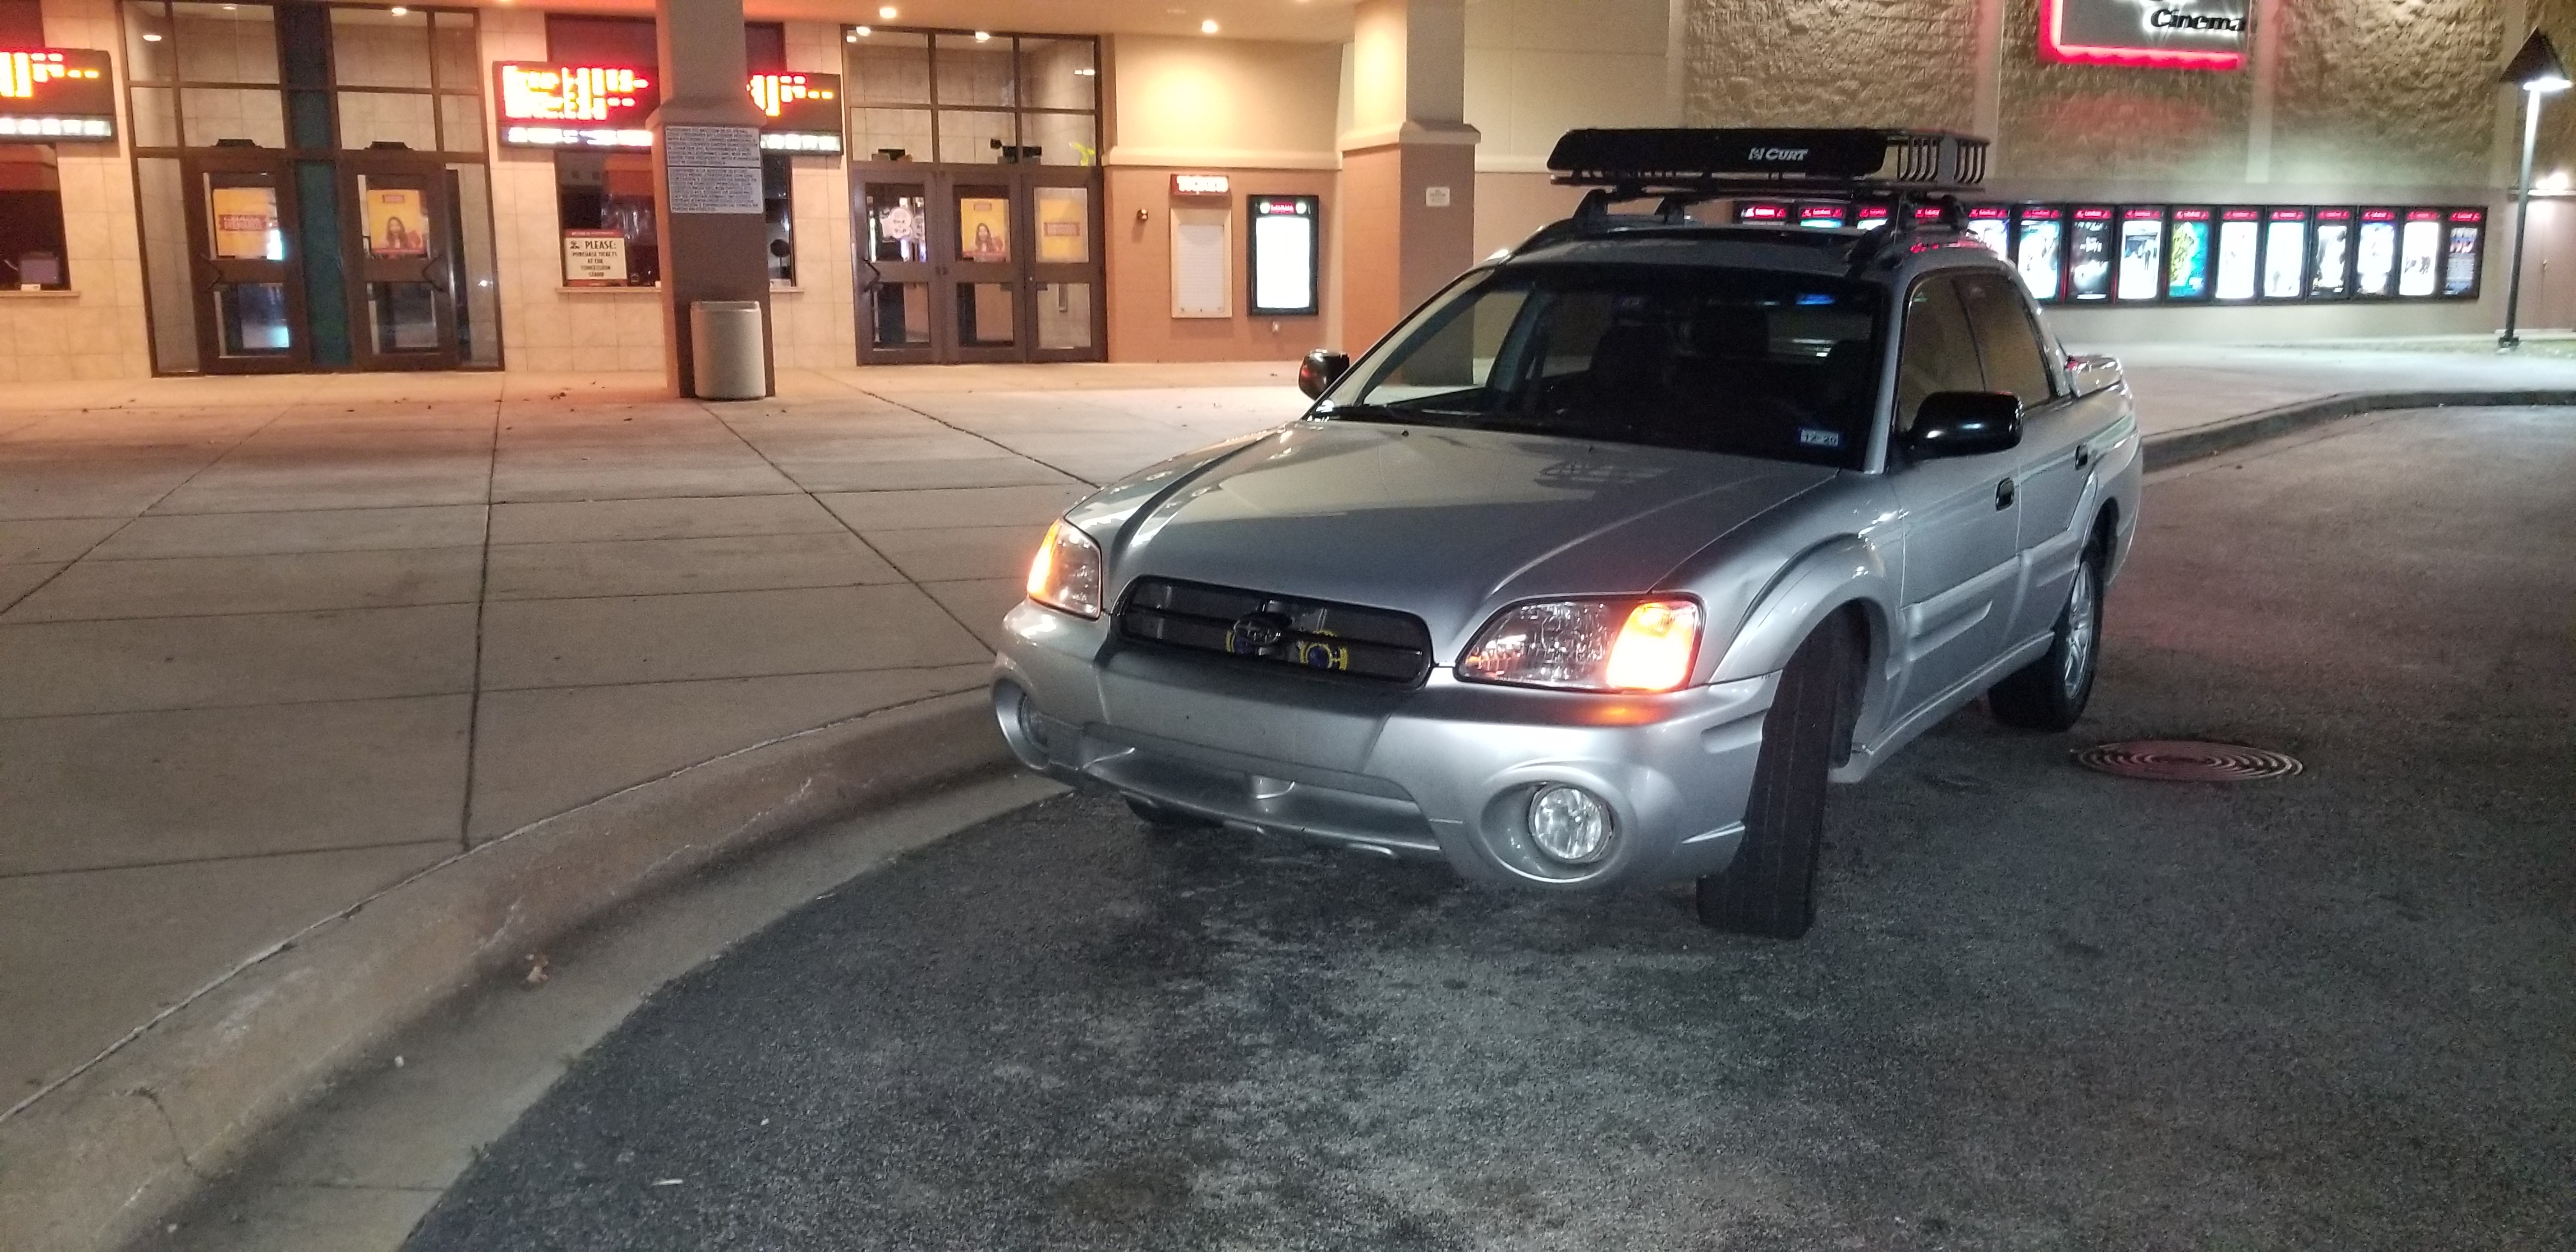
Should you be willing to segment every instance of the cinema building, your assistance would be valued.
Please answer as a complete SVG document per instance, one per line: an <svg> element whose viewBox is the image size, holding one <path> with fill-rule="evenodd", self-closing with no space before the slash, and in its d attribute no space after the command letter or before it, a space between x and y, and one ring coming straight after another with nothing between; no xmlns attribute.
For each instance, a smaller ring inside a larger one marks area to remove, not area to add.
<svg viewBox="0 0 2576 1252"><path fill-rule="evenodd" d="M2240 341L2489 331L2501 321L2522 98L2497 72L2535 24L2576 48L2576 9L2503 0L1797 0L662 0L503 0L471 6L181 0L0 0L0 381L301 370L664 370L669 306L714 292L760 304L777 368L984 362L1290 359L1313 347L1362 345L1451 275L1572 207L1543 164L1558 135L1578 126L1891 124L1990 135L1994 162L1971 224L2016 262L2070 339ZM2566 215L2576 101L2543 112L2522 315L2527 326L2576 322L2576 223ZM1831 227L1839 208L1785 201L1735 205L1738 217ZM724 248L742 259L713 287L689 276Z"/></svg>

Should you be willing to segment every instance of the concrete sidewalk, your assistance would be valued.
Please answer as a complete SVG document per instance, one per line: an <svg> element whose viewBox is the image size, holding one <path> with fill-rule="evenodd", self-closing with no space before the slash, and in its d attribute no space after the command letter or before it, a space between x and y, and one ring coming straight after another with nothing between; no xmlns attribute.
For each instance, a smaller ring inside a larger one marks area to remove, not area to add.
<svg viewBox="0 0 2576 1252"><path fill-rule="evenodd" d="M535 822L754 744L983 683L990 639L1040 528L1092 485L1185 449L1290 419L1302 408L1287 365L968 367L797 372L773 401L708 406L659 396L659 378L424 375L195 379L23 387L0 397L0 953L0 1122L295 935L417 872ZM2322 396L2383 389L2576 388L2576 360L2466 352L2152 347L2122 350L2151 435Z"/></svg>
<svg viewBox="0 0 2576 1252"><path fill-rule="evenodd" d="M0 1111L24 1102L256 953L462 847L727 751L914 698L980 686L991 651L984 637L1014 598L1037 532L1092 483L1197 445L1292 418L1302 403L1278 366L1224 369L952 371L796 376L780 400L713 407L659 397L657 379L444 375L207 379L28 389L0 398L0 876Z"/></svg>

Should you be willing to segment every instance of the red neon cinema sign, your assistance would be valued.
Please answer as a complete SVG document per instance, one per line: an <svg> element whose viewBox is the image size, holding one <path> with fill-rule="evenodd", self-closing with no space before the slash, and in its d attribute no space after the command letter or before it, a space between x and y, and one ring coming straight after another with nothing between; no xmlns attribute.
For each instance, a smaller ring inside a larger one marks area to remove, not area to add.
<svg viewBox="0 0 2576 1252"><path fill-rule="evenodd" d="M2232 71L2243 69L2251 30L2248 0L2041 0L2039 43L2043 57L2055 62L2157 69Z"/></svg>

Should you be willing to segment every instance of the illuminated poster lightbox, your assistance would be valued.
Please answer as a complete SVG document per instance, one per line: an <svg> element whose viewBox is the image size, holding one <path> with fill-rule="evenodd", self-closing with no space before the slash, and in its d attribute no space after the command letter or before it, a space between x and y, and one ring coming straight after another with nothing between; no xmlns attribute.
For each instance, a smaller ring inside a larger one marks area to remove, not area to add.
<svg viewBox="0 0 2576 1252"><path fill-rule="evenodd" d="M2215 298L2222 301L2250 300L2256 296L2261 225L2259 211L2249 208L2231 208L2222 212L2218 230L2215 273Z"/></svg>
<svg viewBox="0 0 2576 1252"><path fill-rule="evenodd" d="M2168 299L2197 300L2209 297L2212 262L2212 209L2197 207L2177 207L2171 211L2172 223L2168 244Z"/></svg>
<svg viewBox="0 0 2576 1252"><path fill-rule="evenodd" d="M2041 54L2048 60L2069 63L2180 70L2235 71L2246 65L2251 0L2042 0L2039 37Z"/></svg>
<svg viewBox="0 0 2576 1252"><path fill-rule="evenodd" d="M1256 195L1249 197L1248 267L1252 285L1249 309L1253 316L1306 316L1319 314L1320 198L1310 195Z"/></svg>
<svg viewBox="0 0 2576 1252"><path fill-rule="evenodd" d="M563 149L649 150L653 145L648 120L660 103L655 70L630 68L505 62L493 66L500 142L503 146ZM839 153L842 149L839 75L814 73L764 73L750 76L745 92L763 114L761 148L769 151Z"/></svg>
<svg viewBox="0 0 2576 1252"><path fill-rule="evenodd" d="M2307 212L2301 209L2288 208L2269 210L2264 249L2262 296L2267 299L2297 299L2304 294L2305 263L2307 259Z"/></svg>
<svg viewBox="0 0 2576 1252"><path fill-rule="evenodd" d="M2448 232L2440 294L2446 297L2472 297L2477 291L2484 211L2475 209L2452 210L2448 215Z"/></svg>
<svg viewBox="0 0 2576 1252"><path fill-rule="evenodd" d="M103 51L42 48L0 51L0 139L35 139L52 142L112 142L115 138L115 88L109 53Z"/></svg>
<svg viewBox="0 0 2576 1252"><path fill-rule="evenodd" d="M2021 210L2014 246L2015 264L2032 297L2042 302L2057 300L2061 290L2061 248L2063 225L2061 210L2050 206L2029 206Z"/></svg>
<svg viewBox="0 0 2576 1252"><path fill-rule="evenodd" d="M2111 286L2113 211L2106 207L2076 207L2074 211L2069 236L2068 283L2071 297L2080 303L2109 299Z"/></svg>
<svg viewBox="0 0 2576 1252"><path fill-rule="evenodd" d="M2123 211L2120 226L2118 274L2115 287L2116 298L2122 302L2155 300L2162 294L2164 210L2153 207L2131 207Z"/></svg>
<svg viewBox="0 0 2576 1252"><path fill-rule="evenodd" d="M2009 209L2000 205L1980 205L1969 207L1967 227L1968 234L2000 257L2010 258L2011 253L2009 238Z"/></svg>
<svg viewBox="0 0 2576 1252"><path fill-rule="evenodd" d="M2397 211L2389 208L2363 209L2356 239L2355 294L2362 297L2383 298L2394 295L2397 251Z"/></svg>
<svg viewBox="0 0 2576 1252"><path fill-rule="evenodd" d="M2402 297L2422 297L2434 295L2438 286L2438 264L2443 247L2443 216L2438 210L2415 209L2407 211L2400 237L2398 295Z"/></svg>
<svg viewBox="0 0 2576 1252"><path fill-rule="evenodd" d="M2311 298L2334 299L2348 295L2350 287L2350 255L2352 210L2339 208L2319 208L2314 214L2311 261L2308 283L2308 294Z"/></svg>

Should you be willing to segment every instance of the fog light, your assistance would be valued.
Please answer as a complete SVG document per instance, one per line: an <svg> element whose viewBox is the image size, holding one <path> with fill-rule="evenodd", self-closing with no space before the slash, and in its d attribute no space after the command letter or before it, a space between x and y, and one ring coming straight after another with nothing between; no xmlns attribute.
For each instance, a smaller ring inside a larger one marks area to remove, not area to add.
<svg viewBox="0 0 2576 1252"><path fill-rule="evenodd" d="M1613 815L1607 803L1582 789L1568 785L1552 784L1539 787L1528 804L1528 827L1533 840L1550 858L1569 864L1587 864L1604 858L1616 837Z"/></svg>

